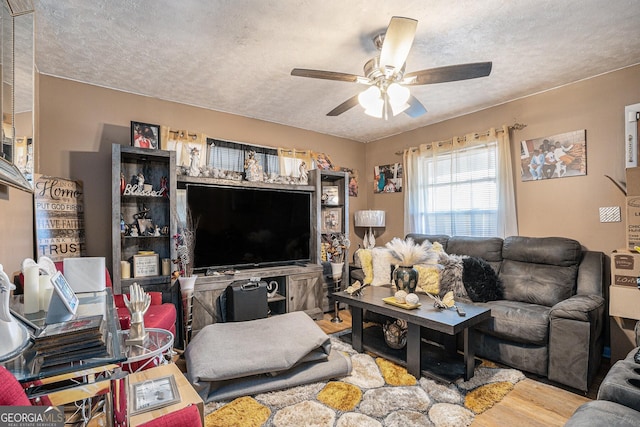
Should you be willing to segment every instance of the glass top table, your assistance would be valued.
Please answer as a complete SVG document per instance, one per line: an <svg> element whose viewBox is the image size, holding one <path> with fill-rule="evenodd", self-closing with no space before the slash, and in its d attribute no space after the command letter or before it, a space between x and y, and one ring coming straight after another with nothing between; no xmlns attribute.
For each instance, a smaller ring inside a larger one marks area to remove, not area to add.
<svg viewBox="0 0 640 427"><path fill-rule="evenodd" d="M75 318L102 314L105 320L104 337L107 348L108 356L85 359L42 368L30 343L17 357L1 363L22 383L36 381L46 378L67 374L76 373L80 370L87 370L120 363L126 359L119 337L119 328L118 317L116 313L111 289L107 288L99 292L78 293L79 303ZM30 334L35 334L38 328L44 327L47 312L42 310L31 314L24 314L23 294L11 297L10 308L19 316L27 320L22 322L27 328Z"/></svg>
<svg viewBox="0 0 640 427"><path fill-rule="evenodd" d="M152 366L157 366L168 363L166 356L171 357L174 338L173 334L169 331L157 328L146 328L147 336L142 344L126 344L129 332L129 330L119 331L119 335L120 345L126 356L126 360L122 362L123 369L129 372L136 372Z"/></svg>

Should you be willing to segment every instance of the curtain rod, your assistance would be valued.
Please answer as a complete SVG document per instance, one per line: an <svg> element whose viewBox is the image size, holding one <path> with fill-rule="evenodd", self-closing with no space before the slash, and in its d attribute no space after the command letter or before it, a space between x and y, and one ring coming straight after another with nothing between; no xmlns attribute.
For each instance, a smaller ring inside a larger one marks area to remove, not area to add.
<svg viewBox="0 0 640 427"><path fill-rule="evenodd" d="M517 122L507 128L510 130L521 130L528 126L526 124L518 123ZM454 137L449 139L440 141L436 141L426 145L433 144L437 144L440 146L447 144L452 144ZM490 131L486 131L482 133L475 133L475 135L482 136L488 136L490 133ZM466 141L466 136L457 137L457 141ZM395 152L396 155L403 155L406 149L404 150ZM497 128L495 133L503 132L503 128ZM418 149L417 147L409 147L409 149L414 151Z"/></svg>

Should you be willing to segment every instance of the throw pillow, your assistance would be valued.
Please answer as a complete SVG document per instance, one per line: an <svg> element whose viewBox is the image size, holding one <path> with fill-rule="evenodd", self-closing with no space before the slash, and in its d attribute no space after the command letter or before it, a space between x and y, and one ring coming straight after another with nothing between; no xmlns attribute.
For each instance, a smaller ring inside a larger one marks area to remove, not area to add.
<svg viewBox="0 0 640 427"><path fill-rule="evenodd" d="M443 297L447 292L452 291L455 299L463 298L468 300L469 298L462 279L463 275L463 264L462 260L463 256L455 255L448 255L445 253L440 253L440 261L439 261L443 268L440 279L439 297Z"/></svg>
<svg viewBox="0 0 640 427"><path fill-rule="evenodd" d="M462 260L463 266L462 279L465 288L470 299L475 302L484 302L502 299L504 290L502 282L488 262L481 258L477 257L464 257Z"/></svg>
<svg viewBox="0 0 640 427"><path fill-rule="evenodd" d="M419 264L413 266L418 272L418 289L426 293L437 294L439 293L440 285L440 277L442 266L440 265Z"/></svg>
<svg viewBox="0 0 640 427"><path fill-rule="evenodd" d="M368 249L359 249L356 253L359 265L362 269L364 273L364 284L370 284L373 279L373 269L372 250Z"/></svg>
<svg viewBox="0 0 640 427"><path fill-rule="evenodd" d="M391 258L386 248L374 248L371 250L373 269L373 276L371 284L373 286L379 286L391 283Z"/></svg>

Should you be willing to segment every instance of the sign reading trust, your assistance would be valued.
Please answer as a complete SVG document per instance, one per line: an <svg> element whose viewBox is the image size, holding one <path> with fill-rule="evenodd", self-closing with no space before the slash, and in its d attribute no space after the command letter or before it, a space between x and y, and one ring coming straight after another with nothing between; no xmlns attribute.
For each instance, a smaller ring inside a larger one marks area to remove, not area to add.
<svg viewBox="0 0 640 427"><path fill-rule="evenodd" d="M38 257L46 256L55 261L60 261L65 258L83 256L85 249L84 208L83 186L81 181L75 181L62 178L38 176L34 184L34 195L36 227L36 246Z"/></svg>
<svg viewBox="0 0 640 427"><path fill-rule="evenodd" d="M63 427L65 423L65 416L62 406L0 406L0 427Z"/></svg>

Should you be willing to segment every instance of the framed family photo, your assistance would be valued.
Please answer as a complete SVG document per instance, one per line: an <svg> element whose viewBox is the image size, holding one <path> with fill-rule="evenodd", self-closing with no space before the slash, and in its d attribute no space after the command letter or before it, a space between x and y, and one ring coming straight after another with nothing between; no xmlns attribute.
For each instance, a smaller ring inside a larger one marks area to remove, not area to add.
<svg viewBox="0 0 640 427"><path fill-rule="evenodd" d="M135 147L149 149L160 149L160 125L151 124L131 121L131 145Z"/></svg>

